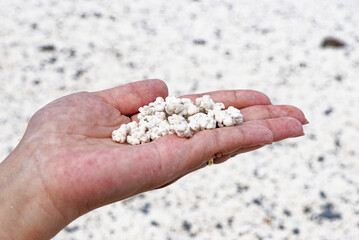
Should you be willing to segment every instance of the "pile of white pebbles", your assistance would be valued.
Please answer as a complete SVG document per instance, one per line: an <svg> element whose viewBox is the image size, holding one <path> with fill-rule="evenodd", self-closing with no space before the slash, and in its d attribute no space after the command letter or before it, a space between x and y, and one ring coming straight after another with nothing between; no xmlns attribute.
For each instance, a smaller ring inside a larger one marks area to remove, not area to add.
<svg viewBox="0 0 359 240"><path fill-rule="evenodd" d="M139 108L138 123L134 121L127 124L123 124L120 128L112 132L112 139L117 142L122 143L126 142L134 145L149 142L163 136L176 133L180 137L190 137L197 132L207 129L214 129L218 127L232 126L243 122L243 117L239 110L231 106L226 109L223 103L215 103L209 95L205 95L195 100L195 104L188 98L167 97L165 101L162 97L159 97L153 102L148 105Z"/></svg>

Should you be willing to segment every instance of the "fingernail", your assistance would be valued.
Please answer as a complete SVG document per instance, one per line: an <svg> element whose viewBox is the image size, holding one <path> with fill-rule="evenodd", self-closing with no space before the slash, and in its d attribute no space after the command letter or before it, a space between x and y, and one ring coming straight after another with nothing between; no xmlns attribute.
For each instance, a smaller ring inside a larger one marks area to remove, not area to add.
<svg viewBox="0 0 359 240"><path fill-rule="evenodd" d="M303 125L309 124L309 121L305 118Z"/></svg>

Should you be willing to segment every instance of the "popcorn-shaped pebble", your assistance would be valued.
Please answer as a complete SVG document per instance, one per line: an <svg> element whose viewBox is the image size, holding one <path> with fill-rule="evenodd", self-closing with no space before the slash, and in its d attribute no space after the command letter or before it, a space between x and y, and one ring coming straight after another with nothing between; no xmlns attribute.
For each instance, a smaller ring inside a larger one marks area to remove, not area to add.
<svg viewBox="0 0 359 240"><path fill-rule="evenodd" d="M180 137L191 137L193 135L193 131L192 133L191 129L187 123L188 122L174 125L170 125L171 129Z"/></svg>
<svg viewBox="0 0 359 240"><path fill-rule="evenodd" d="M128 123L127 126L129 129L129 133L133 132L132 131L132 129L134 129L138 127L138 123L133 121L133 122Z"/></svg>
<svg viewBox="0 0 359 240"><path fill-rule="evenodd" d="M227 126L232 126L243 122L243 117L239 110L231 106L226 110L220 111L216 110L214 111L215 119L217 122L219 127Z"/></svg>
<svg viewBox="0 0 359 240"><path fill-rule="evenodd" d="M193 131L196 132L207 129L212 129L216 128L216 122L213 117L212 115L212 117L206 114L202 113L198 113L188 118L189 122L188 124Z"/></svg>
<svg viewBox="0 0 359 240"><path fill-rule="evenodd" d="M199 107L200 111L202 112L206 112L206 113L214 108L215 104L212 99L211 99L209 95L203 95L202 97L198 98L197 98L195 102L197 107Z"/></svg>
<svg viewBox="0 0 359 240"><path fill-rule="evenodd" d="M128 135L126 139L127 142L133 145L137 145L141 143L139 139L130 135Z"/></svg>
<svg viewBox="0 0 359 240"><path fill-rule="evenodd" d="M214 107L212 108L215 110L221 110L225 109L225 105L222 103L215 103Z"/></svg>
<svg viewBox="0 0 359 240"><path fill-rule="evenodd" d="M154 107L146 106L142 107L139 108L140 115L139 113L141 119L142 116L150 115L152 115L156 112Z"/></svg>
<svg viewBox="0 0 359 240"><path fill-rule="evenodd" d="M191 103L191 104L186 105L187 113L186 115L189 116L191 116L197 113L199 113L200 109L198 107Z"/></svg>
<svg viewBox="0 0 359 240"><path fill-rule="evenodd" d="M146 127L144 126L139 126L137 127L132 127L129 132L128 134L128 138L129 136L136 139L139 139L140 142L145 142L149 141L148 137L146 135Z"/></svg>
<svg viewBox="0 0 359 240"><path fill-rule="evenodd" d="M142 116L139 122L139 125L144 125L148 127L146 128L151 128L158 125L160 123L164 121L166 121L166 114L163 112L157 112L153 115L148 115Z"/></svg>
<svg viewBox="0 0 359 240"><path fill-rule="evenodd" d="M177 111L175 114L182 116L186 118L189 116L193 115L199 112L200 110L197 106L193 104L191 100L187 98L181 98L181 104L183 107L181 111ZM167 113L170 115L170 114L168 111Z"/></svg>
<svg viewBox="0 0 359 240"><path fill-rule="evenodd" d="M122 143L124 143L126 140L127 135L130 129L126 124L122 124L120 128L116 130L115 129L112 133L112 139L117 142Z"/></svg>
<svg viewBox="0 0 359 240"><path fill-rule="evenodd" d="M168 117L168 121L170 125L186 124L187 123L186 119L182 116L175 114L173 115Z"/></svg>
<svg viewBox="0 0 359 240"><path fill-rule="evenodd" d="M158 126L159 129L158 134L160 136L164 136L170 134L172 134L170 124L169 125L168 121L163 121L159 123Z"/></svg>
<svg viewBox="0 0 359 240"><path fill-rule="evenodd" d="M190 137L197 132L208 129L213 129L217 127L232 126L243 122L243 117L239 110L231 106L226 111L223 103L214 103L208 94L196 99L195 104L188 98L167 97L165 102L164 98L159 97L147 106L140 107L138 117L140 123L132 122L121 125L119 129L113 131L112 136L113 140L120 143L140 144L149 142L163 136L176 133L180 137Z"/></svg>
<svg viewBox="0 0 359 240"><path fill-rule="evenodd" d="M159 138L168 134L168 131L166 134L165 130L161 129L161 128L157 126L155 127L150 129L148 133L149 133L150 137L151 140L155 140Z"/></svg>
<svg viewBox="0 0 359 240"><path fill-rule="evenodd" d="M157 97L155 101L155 102L149 104L149 106L154 108L156 112L164 112L164 111L166 104L164 101L165 100L161 97Z"/></svg>
<svg viewBox="0 0 359 240"><path fill-rule="evenodd" d="M213 110L214 116L214 118L217 123L217 124L219 127L223 127L224 126L223 122L227 116L226 112L222 111L215 110L214 112Z"/></svg>
<svg viewBox="0 0 359 240"><path fill-rule="evenodd" d="M182 100L178 98L174 97L167 97L166 99L166 103L165 110L168 115L178 114L182 112L184 109L184 105L182 104Z"/></svg>
<svg viewBox="0 0 359 240"><path fill-rule="evenodd" d="M243 116L240 112L240 110L235 108L232 106L231 106L226 110L225 110L230 116L233 121L234 124L233 125L239 124L243 122Z"/></svg>

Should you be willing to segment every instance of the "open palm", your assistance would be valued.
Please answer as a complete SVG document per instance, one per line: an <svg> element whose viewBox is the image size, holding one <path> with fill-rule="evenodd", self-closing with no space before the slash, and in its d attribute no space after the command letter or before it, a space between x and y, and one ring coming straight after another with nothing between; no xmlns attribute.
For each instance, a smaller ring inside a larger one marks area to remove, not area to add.
<svg viewBox="0 0 359 240"><path fill-rule="evenodd" d="M291 106L274 106L264 94L251 90L219 91L208 93L215 102L223 102L226 107L233 106L241 109L245 122L238 126L201 131L190 138L180 138L175 135L169 135L152 142L135 146L115 143L111 138L111 132L122 124L133 120L138 112L138 108L155 100L157 96L166 97L168 93L165 83L159 80L145 80L94 93L82 92L63 97L49 104L40 110L32 117L20 145L31 146L33 156L16 164L32 166L31 179L37 179L41 186L41 191L56 213L62 221L60 229L79 216L95 208L150 190L164 186L193 171L204 167L209 159L214 158L216 163L220 163L237 154L249 151L282 139L304 135L302 126L306 121L304 115L299 109ZM193 100L200 95L188 95Z"/></svg>

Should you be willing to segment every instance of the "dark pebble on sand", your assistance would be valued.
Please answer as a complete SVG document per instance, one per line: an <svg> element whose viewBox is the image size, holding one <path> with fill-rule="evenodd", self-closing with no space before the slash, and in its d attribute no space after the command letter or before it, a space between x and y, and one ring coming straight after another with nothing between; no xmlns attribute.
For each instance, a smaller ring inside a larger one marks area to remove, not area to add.
<svg viewBox="0 0 359 240"><path fill-rule="evenodd" d="M346 43L343 41L337 38L333 37L327 37L325 38L324 38L321 44L321 47L324 48L342 48L346 46Z"/></svg>

